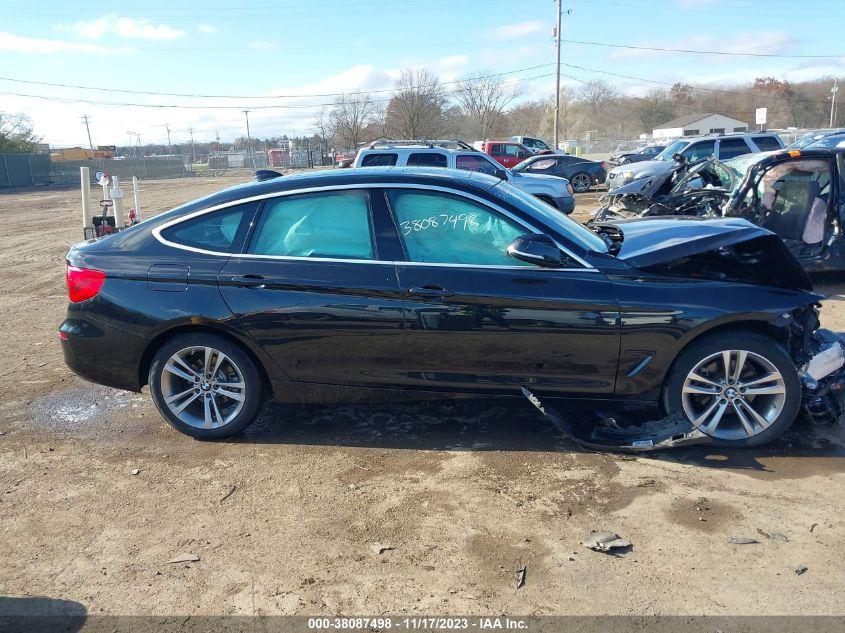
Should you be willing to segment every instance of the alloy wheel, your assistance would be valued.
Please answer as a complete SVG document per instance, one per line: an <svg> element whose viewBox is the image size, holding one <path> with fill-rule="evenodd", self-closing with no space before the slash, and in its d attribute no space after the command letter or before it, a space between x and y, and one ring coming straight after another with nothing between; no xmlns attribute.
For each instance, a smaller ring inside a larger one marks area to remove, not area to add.
<svg viewBox="0 0 845 633"><path fill-rule="evenodd" d="M184 423L197 428L212 429L224 426L234 420L243 408L246 395L246 387L242 372L231 358L213 347L201 346L191 346L178 351L169 358L162 371L160 381L161 392L168 409Z"/></svg>
<svg viewBox="0 0 845 633"><path fill-rule="evenodd" d="M707 356L688 373L682 388L682 404L685 414L695 427L706 434L719 439L730 440L745 439L759 434L776 421L784 408L786 400L786 386L782 375L769 360L758 354L743 350L727 350Z"/></svg>
<svg viewBox="0 0 845 633"><path fill-rule="evenodd" d="M580 193L588 191L592 183L590 178L587 174L579 173L574 175L570 181L574 191Z"/></svg>

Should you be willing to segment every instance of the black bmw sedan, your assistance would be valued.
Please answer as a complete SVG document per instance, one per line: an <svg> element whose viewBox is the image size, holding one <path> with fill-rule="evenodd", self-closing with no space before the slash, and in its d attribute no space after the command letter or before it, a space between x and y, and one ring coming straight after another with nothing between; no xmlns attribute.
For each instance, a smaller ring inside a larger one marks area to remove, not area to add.
<svg viewBox="0 0 845 633"><path fill-rule="evenodd" d="M519 173L549 175L568 179L575 193L585 193L592 187L602 184L606 181L607 172L603 163L569 155L557 154L543 154L530 157L515 166L512 171Z"/></svg>
<svg viewBox="0 0 845 633"><path fill-rule="evenodd" d="M818 294L782 242L766 230L739 219L702 221L652 220L586 229L537 199L493 177L467 171L371 168L284 177L237 186L189 203L113 235L77 244L67 254L68 313L59 331L67 365L87 380L137 392L147 384L158 410L179 431L204 439L228 437L250 425L266 398L282 402L337 402L364 398L441 397L459 393L467 397L515 396L526 386L534 394L583 407L642 406L681 414L697 430L727 444L746 445L770 441L790 425L801 407L816 405L835 374L832 369L806 370L824 345L817 331Z"/></svg>

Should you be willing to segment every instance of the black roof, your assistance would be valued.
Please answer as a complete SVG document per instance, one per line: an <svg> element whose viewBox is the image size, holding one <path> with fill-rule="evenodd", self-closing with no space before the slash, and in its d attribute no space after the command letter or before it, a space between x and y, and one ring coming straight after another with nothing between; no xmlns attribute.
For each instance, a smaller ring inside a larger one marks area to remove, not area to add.
<svg viewBox="0 0 845 633"><path fill-rule="evenodd" d="M220 191L187 203L155 218L169 219L177 215L244 199L297 189L318 188L326 188L340 185L363 184L409 183L445 186L461 189L468 189L482 192L501 182L500 179L478 172L440 168L401 167L368 167L353 169L336 169L313 172L304 172L262 181L254 181L229 187Z"/></svg>

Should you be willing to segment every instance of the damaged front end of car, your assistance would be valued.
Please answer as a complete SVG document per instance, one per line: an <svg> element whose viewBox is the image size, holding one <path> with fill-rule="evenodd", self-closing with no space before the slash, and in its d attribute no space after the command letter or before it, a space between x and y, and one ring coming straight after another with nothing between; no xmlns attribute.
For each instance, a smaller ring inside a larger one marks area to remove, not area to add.
<svg viewBox="0 0 845 633"><path fill-rule="evenodd" d="M631 220L596 224L591 228L608 242L610 253L638 270L665 278L705 279L738 284L761 285L799 293L796 307L779 315L769 325L777 341L793 360L802 388L802 397L799 416L815 424L840 423L845 413L845 336L820 328L819 313L821 296L812 292L812 282L793 255L776 235L745 220L724 218L715 220L668 218ZM585 449L640 452L719 442L698 427L681 411L669 411L657 418L633 414L615 415L584 411L559 412L529 388L523 388L522 394L561 431Z"/></svg>
<svg viewBox="0 0 845 633"><path fill-rule="evenodd" d="M567 437L583 448L589 450L641 453L698 445L715 444L717 440L696 427L682 411L668 412L664 417L654 418L634 414L612 415L599 412L577 411L560 412L526 387L522 387L522 394L556 427ZM782 316L781 321L786 333L787 345L796 364L803 391L799 417L814 425L841 424L845 410L845 337L827 330L819 329L818 305L814 304Z"/></svg>

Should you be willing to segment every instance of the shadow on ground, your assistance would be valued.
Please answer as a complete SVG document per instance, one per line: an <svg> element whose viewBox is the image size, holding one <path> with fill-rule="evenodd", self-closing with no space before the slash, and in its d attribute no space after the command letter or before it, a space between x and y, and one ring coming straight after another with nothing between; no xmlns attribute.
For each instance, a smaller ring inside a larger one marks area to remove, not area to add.
<svg viewBox="0 0 845 633"><path fill-rule="evenodd" d="M81 630L85 624L87 617L87 610L82 604L74 601L37 596L33 597L16 597L0 596L0 631L11 633L74 633Z"/></svg>

